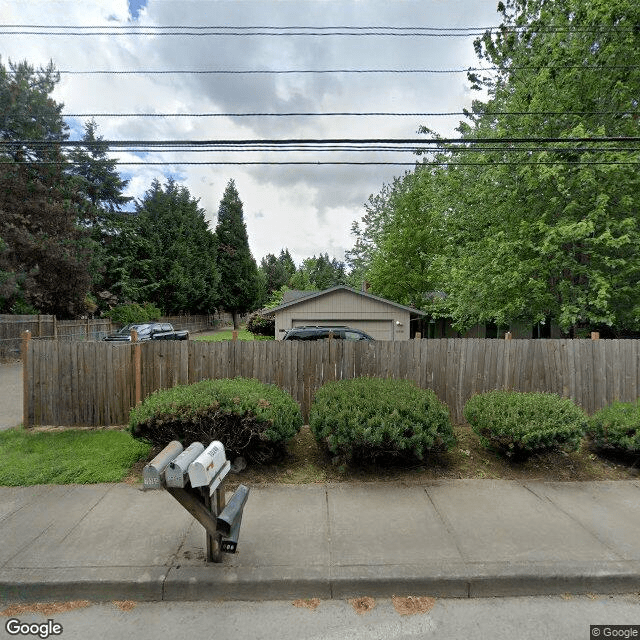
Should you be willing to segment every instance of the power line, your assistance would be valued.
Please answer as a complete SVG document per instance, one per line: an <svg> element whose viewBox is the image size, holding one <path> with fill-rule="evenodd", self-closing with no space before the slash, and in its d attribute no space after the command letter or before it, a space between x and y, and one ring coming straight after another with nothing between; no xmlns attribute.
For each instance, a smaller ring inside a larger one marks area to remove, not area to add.
<svg viewBox="0 0 640 640"><path fill-rule="evenodd" d="M191 147L214 146L222 147L243 146L252 146L258 149L262 146L285 147L293 145L332 145L353 144L368 145L391 144L416 145L420 146L429 145L441 146L447 144L474 145L480 144L577 143L640 143L640 136L592 136L590 137L510 137L506 138L490 137L468 138L314 138L270 139L172 140L97 140L93 141L71 140L0 140L0 147L17 145L38 147L56 146L67 147L84 147L89 148L98 146L115 147L131 146L158 147Z"/></svg>
<svg viewBox="0 0 640 640"><path fill-rule="evenodd" d="M344 74L457 74L475 72L491 72L502 71L500 67L470 67L462 69L444 69L422 68L396 69L381 68L355 69L340 68L334 69L220 69L198 70L60 70L57 72L62 75L255 75ZM536 66L507 66L504 71L539 71L545 69L560 70L625 70L640 69L640 65L540 65Z"/></svg>
<svg viewBox="0 0 640 640"><path fill-rule="evenodd" d="M626 110L624 111L515 111L510 112L504 111L497 111L478 113L467 111L445 112L384 112L380 111L360 112L346 112L342 111L330 112L229 112L225 113L209 112L179 113L172 112L152 113L119 112L109 113L64 113L62 117L136 117L155 118L182 117L278 117L367 117L371 116L408 117L424 116L435 117L465 116L470 117L493 116L575 116L638 115L638 112Z"/></svg>

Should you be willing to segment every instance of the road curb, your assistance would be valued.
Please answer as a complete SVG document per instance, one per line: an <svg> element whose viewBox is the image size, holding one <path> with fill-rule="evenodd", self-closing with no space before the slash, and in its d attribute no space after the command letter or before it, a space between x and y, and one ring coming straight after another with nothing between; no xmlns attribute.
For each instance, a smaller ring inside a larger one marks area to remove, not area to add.
<svg viewBox="0 0 640 640"><path fill-rule="evenodd" d="M318 567L271 567L253 568L206 566L184 566L139 568L25 569L0 571L0 602L36 602L80 600L100 601L123 600L146 601L292 600L308 598L343 599L367 596L380 598L398 595L427 595L435 597L466 598L576 594L606 594L640 592L640 562L629 563L609 563L583 567L522 565L504 566L502 572L491 572L487 566L454 566L445 571L440 569L425 572L419 567L398 566Z"/></svg>

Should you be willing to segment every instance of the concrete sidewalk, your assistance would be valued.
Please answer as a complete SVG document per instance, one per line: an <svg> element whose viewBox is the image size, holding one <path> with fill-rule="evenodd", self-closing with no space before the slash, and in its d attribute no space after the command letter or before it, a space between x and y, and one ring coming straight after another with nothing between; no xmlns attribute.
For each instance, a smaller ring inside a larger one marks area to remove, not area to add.
<svg viewBox="0 0 640 640"><path fill-rule="evenodd" d="M476 480L452 480L411 487L399 484L347 484L253 487L245 509L238 555L225 555L223 564L204 563L204 530L169 494L120 484L0 488L0 596L3 602L69 600L170 600L343 598L363 596L422 595L461 597L599 592L606 593L640 591L640 481L559 483Z"/></svg>

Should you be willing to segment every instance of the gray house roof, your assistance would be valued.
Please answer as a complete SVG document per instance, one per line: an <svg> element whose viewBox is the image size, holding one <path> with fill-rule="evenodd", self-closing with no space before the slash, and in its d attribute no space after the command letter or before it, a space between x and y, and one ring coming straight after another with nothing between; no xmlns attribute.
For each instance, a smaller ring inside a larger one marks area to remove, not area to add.
<svg viewBox="0 0 640 640"><path fill-rule="evenodd" d="M367 293L342 285L338 285L322 291L295 292L305 294L266 311L264 315L271 315L278 311L291 307L303 302L329 294L336 291L343 290L347 291L366 298L378 301L419 316L427 316L427 313L414 308L405 306L371 294Z"/></svg>

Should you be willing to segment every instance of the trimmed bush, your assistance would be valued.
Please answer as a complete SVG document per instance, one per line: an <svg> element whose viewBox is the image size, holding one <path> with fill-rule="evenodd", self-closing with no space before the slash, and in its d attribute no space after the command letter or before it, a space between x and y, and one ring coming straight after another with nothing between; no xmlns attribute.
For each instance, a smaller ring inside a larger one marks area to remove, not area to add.
<svg viewBox="0 0 640 640"><path fill-rule="evenodd" d="M249 317L247 321L246 327L248 331L255 335L274 337L275 335L275 317L266 317L257 312L253 312Z"/></svg>
<svg viewBox="0 0 640 640"><path fill-rule="evenodd" d="M161 310L151 303L146 302L142 305L135 303L118 305L104 314L104 316L109 318L116 324L124 325L134 323L141 323L158 320L161 316Z"/></svg>
<svg viewBox="0 0 640 640"><path fill-rule="evenodd" d="M622 453L640 453L640 399L635 402L616 402L611 405L600 410L591 416L588 421L588 434L597 448Z"/></svg>
<svg viewBox="0 0 640 640"><path fill-rule="evenodd" d="M212 440L221 440L230 459L242 455L248 462L265 463L279 456L285 450L285 443L297 433L302 425L302 418L299 406L289 394L272 385L262 383L254 379L236 378L234 379L207 380L191 385L185 385L155 392L130 412L129 426L133 436L163 447L172 440L178 440L186 447L194 441L202 442L206 447Z"/></svg>
<svg viewBox="0 0 640 640"><path fill-rule="evenodd" d="M373 378L357 378L327 383L320 388L316 395L310 411L310 428L319 442L324 444L336 458L336 462L362 462L366 463L399 460L413 462L423 460L428 452L451 447L455 441L447 407L439 401L433 391L420 389L411 381Z"/></svg>
<svg viewBox="0 0 640 640"><path fill-rule="evenodd" d="M480 439L483 446L494 449L510 457L526 457L532 453L556 448L577 450L585 433L587 422L586 414L570 400L548 393L530 393L510 391L493 391L474 396L465 404L464 416Z"/></svg>

